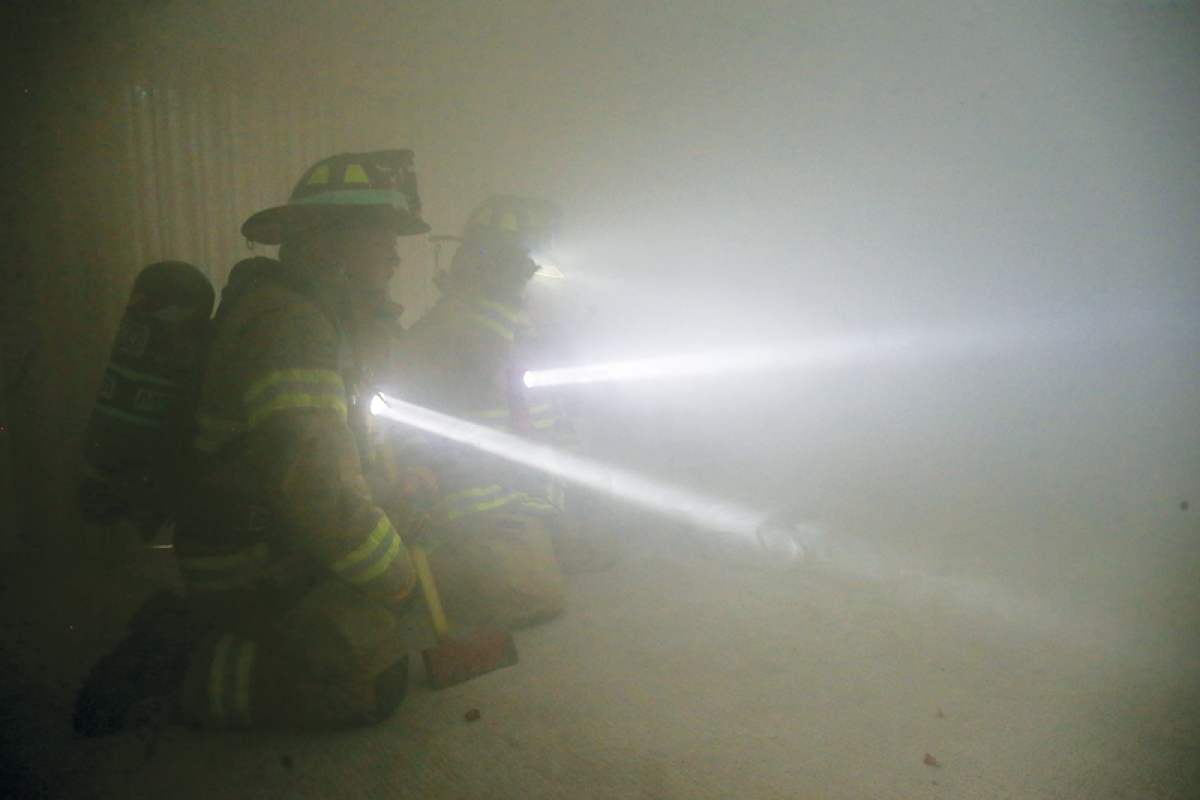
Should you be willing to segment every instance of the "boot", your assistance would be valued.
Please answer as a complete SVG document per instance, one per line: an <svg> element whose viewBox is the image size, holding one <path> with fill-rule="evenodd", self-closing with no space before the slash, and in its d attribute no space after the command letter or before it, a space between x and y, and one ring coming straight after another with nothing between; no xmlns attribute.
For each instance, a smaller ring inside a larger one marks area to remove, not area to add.
<svg viewBox="0 0 1200 800"><path fill-rule="evenodd" d="M176 718L182 681L194 648L210 628L193 618L185 599L165 590L148 599L135 614L129 626L129 635L93 667L76 699L73 718L76 735L82 737L102 736L162 721L161 716Z"/></svg>

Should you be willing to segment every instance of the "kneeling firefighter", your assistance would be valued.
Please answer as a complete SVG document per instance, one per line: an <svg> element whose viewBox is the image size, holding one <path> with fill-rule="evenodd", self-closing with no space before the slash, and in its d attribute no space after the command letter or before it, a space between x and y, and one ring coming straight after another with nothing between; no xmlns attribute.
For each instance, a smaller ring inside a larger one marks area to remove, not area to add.
<svg viewBox="0 0 1200 800"><path fill-rule="evenodd" d="M308 170L285 205L253 214L241 228L248 241L280 246L278 261L255 257L236 266L221 301L199 391L195 435L176 502L175 552L187 599L166 593L155 596L135 615L130 636L94 668L76 702L74 724L79 735L100 735L127 727L147 704L167 708L172 720L204 728L346 729L388 717L406 694L407 658L396 616L413 590L414 574L408 552L388 515L373 501L363 475L357 438L362 413L351 345L341 333L347 302L346 274L360 268L389 274L397 266L396 237L428 232L421 218L411 151L384 151L328 157Z"/></svg>
<svg viewBox="0 0 1200 800"><path fill-rule="evenodd" d="M546 200L503 195L488 198L470 214L449 270L437 272L434 281L442 297L402 338L389 388L392 393L415 404L505 432L547 438L555 416L553 407L528 407L514 359L524 289L539 267L532 256L549 244L560 223L559 208ZM563 491L548 477L469 447L408 429L396 441L397 456L407 468L428 469L436 478L438 497L429 525L430 563L452 617L513 629L547 620L562 611L564 599L563 575L555 554L554 535L562 520Z"/></svg>

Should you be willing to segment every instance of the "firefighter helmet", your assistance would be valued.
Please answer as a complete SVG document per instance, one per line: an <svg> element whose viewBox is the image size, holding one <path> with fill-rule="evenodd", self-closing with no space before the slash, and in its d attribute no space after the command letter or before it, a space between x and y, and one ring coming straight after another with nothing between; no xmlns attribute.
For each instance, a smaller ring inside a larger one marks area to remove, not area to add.
<svg viewBox="0 0 1200 800"><path fill-rule="evenodd" d="M493 195L486 199L472 211L467 220L463 233L463 240L469 244L479 244L498 243L516 245L531 255L549 247L557 233L561 220L561 211L557 205L547 200L509 195Z"/></svg>
<svg viewBox="0 0 1200 800"><path fill-rule="evenodd" d="M295 187L286 205L266 209L253 215L242 225L241 233L250 241L268 245L280 245L286 230L299 226L305 227L330 216L378 215L382 223L393 227L400 236L428 233L431 228L422 219L412 150L386 150L366 153L345 153L324 159L310 168Z"/></svg>

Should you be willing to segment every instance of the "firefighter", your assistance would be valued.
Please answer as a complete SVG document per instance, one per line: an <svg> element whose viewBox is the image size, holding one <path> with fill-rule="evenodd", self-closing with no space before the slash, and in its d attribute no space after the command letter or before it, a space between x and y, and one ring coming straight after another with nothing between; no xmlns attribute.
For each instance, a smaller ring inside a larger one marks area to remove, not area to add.
<svg viewBox="0 0 1200 800"><path fill-rule="evenodd" d="M577 430L581 409L580 397L559 387L547 387L526 391L523 380L525 369L542 369L572 363L572 348L564 327L558 323L553 308L547 303L533 304L534 297L527 297L514 346L514 401L529 415L529 436L559 449L581 454L586 450ZM548 481L546 485L556 501L559 513L553 516L552 537L556 558L562 571L567 575L605 570L616 561L617 539L612 525L613 515L609 498L577 486L559 485Z"/></svg>
<svg viewBox="0 0 1200 800"><path fill-rule="evenodd" d="M396 618L415 586L412 564L395 525L368 492L359 452L365 445L358 360L344 331L349 302L348 274L386 285L397 265L396 237L428 232L421 217L411 150L337 155L319 162L304 174L286 205L261 211L246 220L241 232L251 242L280 246L278 261L259 257L238 264L224 293L200 388L195 433L176 507L175 553L187 599L165 592L152 598L134 617L129 637L94 669L75 703L75 729L81 735L100 735L143 721L149 707L177 722L205 728L332 729L371 724L389 716L406 694L408 660Z"/></svg>
<svg viewBox="0 0 1200 800"><path fill-rule="evenodd" d="M504 195L490 197L471 213L449 269L436 273L434 281L442 296L436 305L404 334L389 387L394 394L416 404L486 426L559 444L571 433L556 403L527 404L515 351L524 289L539 267L532 256L549 243L559 225L559 208L545 200ZM436 478L437 501L430 519L429 543L431 567L450 612L462 619L514 629L552 618L562 610L564 597L562 571L555 555L554 538L561 525L565 493L553 479L470 448L411 430L403 433L396 444L398 459L409 469L425 470Z"/></svg>

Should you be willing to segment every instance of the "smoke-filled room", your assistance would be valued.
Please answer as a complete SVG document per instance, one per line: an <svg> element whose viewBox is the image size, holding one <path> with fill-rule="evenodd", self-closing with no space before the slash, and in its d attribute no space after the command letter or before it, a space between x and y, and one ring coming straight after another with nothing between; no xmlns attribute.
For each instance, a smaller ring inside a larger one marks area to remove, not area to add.
<svg viewBox="0 0 1200 800"><path fill-rule="evenodd" d="M661 0L14 0L0 9L3 171L0 216L0 796L13 798L754 800L1195 800L1200 791L1200 3L1193 0Z"/></svg>

